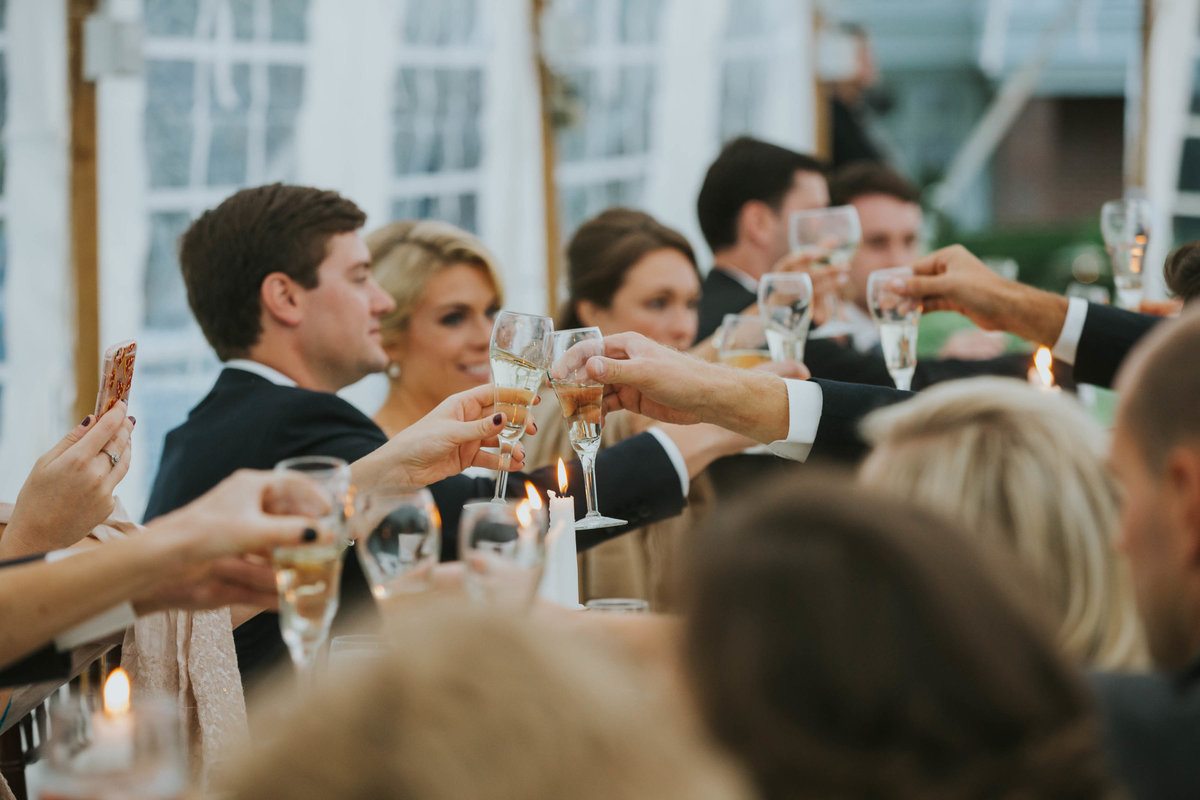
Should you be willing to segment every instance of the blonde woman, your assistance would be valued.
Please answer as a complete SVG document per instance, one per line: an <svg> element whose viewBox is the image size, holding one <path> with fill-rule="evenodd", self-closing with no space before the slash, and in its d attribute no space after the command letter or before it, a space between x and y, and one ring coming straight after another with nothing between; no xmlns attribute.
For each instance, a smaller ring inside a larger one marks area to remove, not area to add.
<svg viewBox="0 0 1200 800"><path fill-rule="evenodd" d="M935 386L910 401L874 412L863 423L864 436L875 448L860 469L860 481L949 516L968 532L1006 547L1030 570L1042 603L1048 604L1059 623L1058 640L1066 655L1088 668L1133 669L1146 665L1146 654L1126 570L1115 553L1114 538L1118 523L1118 504L1114 484L1102 461L1107 436L1071 398L1038 391L1019 381L996 378L978 378Z"/></svg>
<svg viewBox="0 0 1200 800"><path fill-rule="evenodd" d="M502 290L492 256L475 236L448 223L430 220L392 222L366 236L375 279L395 300L395 309L381 320L383 346L389 357L387 397L374 419L389 437L420 419L449 395L489 382L488 350L493 320L502 303Z"/></svg>

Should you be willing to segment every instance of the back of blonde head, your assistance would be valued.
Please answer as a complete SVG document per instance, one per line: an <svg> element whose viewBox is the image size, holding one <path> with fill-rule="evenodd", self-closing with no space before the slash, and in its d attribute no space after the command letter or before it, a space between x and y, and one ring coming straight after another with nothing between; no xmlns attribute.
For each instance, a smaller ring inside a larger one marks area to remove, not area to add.
<svg viewBox="0 0 1200 800"><path fill-rule="evenodd" d="M385 344L396 341L403 333L431 278L439 271L454 264L468 264L478 267L485 275L496 293L498 302L502 302L503 292L493 256L476 236L449 223L435 220L406 220L389 223L373 231L364 238L371 254L373 276L395 301L396 308L380 320Z"/></svg>
<svg viewBox="0 0 1200 800"><path fill-rule="evenodd" d="M746 797L740 777L690 723L662 710L638 673L592 642L522 619L489 615L456 606L444 610L424 609L392 631L397 652L349 672L343 672L298 703L295 686L273 698L274 710L283 712L266 743L248 750L231 775L231 800L286 797L290 800L401 800L459 800L463 798L608 800L614 798L729 800Z"/></svg>
<svg viewBox="0 0 1200 800"><path fill-rule="evenodd" d="M935 386L914 399L873 413L863 422L864 437L876 447L859 474L862 481L918 503L958 521L967 532L1004 545L1027 566L1059 626L1059 643L1069 656L1089 667L1130 668L1145 664L1145 651L1127 574L1114 549L1119 513L1115 486L1102 461L1108 437L1075 402L1061 395L1043 393L1012 379L978 378Z"/></svg>

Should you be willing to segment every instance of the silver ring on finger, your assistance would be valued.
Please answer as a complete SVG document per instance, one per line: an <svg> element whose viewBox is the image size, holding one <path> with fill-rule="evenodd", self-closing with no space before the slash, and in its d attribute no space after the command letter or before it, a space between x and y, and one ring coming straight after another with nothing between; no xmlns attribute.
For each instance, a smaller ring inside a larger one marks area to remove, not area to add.
<svg viewBox="0 0 1200 800"><path fill-rule="evenodd" d="M107 455L111 463L111 466L115 468L119 464L120 460L120 456L114 453L107 449L102 449L100 452L105 455Z"/></svg>

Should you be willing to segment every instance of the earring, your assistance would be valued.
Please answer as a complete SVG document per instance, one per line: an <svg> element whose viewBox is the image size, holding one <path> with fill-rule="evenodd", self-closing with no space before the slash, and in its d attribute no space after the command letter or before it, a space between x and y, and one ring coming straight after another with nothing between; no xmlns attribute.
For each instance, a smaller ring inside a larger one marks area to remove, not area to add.
<svg viewBox="0 0 1200 800"><path fill-rule="evenodd" d="M386 367L386 373L389 379L395 380L399 379L401 372L401 368L399 364L391 360Z"/></svg>

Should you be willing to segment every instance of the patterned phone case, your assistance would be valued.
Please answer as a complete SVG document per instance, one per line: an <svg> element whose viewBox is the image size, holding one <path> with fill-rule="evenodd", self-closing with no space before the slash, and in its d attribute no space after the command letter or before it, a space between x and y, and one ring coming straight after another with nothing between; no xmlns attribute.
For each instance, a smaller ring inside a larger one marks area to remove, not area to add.
<svg viewBox="0 0 1200 800"><path fill-rule="evenodd" d="M95 413L98 418L109 410L120 400L128 403L132 381L137 345L131 339L111 346L105 352Z"/></svg>

